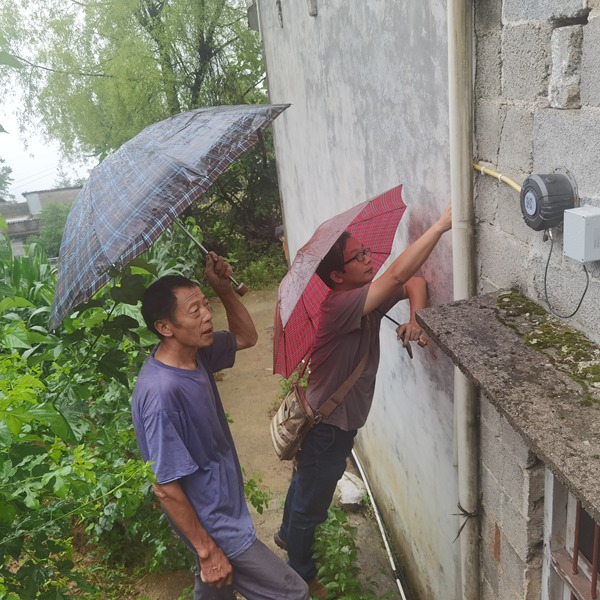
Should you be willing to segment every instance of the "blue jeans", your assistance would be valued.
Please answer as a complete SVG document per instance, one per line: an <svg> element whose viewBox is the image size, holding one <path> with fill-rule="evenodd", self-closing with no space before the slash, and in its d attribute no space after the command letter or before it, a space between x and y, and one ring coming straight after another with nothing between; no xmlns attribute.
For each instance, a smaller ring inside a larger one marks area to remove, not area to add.
<svg viewBox="0 0 600 600"><path fill-rule="evenodd" d="M321 423L313 428L308 434L296 458L297 467L286 497L283 519L278 536L287 543L289 565L307 582L316 576L317 570L313 557L313 545L316 527L327 519L327 513L333 497L337 483L345 471L346 461L352 450L356 430L346 432L337 427Z"/></svg>

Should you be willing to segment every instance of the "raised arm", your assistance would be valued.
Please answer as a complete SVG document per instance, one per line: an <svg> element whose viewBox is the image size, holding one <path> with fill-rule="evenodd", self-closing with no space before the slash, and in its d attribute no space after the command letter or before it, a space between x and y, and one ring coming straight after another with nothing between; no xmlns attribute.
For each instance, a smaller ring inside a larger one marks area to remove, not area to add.
<svg viewBox="0 0 600 600"><path fill-rule="evenodd" d="M451 205L448 205L444 213L427 231L396 258L381 276L371 283L367 296L363 313L367 314L371 312L384 302L398 295L400 289L418 270L429 256L443 234L451 228L452 222L452 214Z"/></svg>
<svg viewBox="0 0 600 600"><path fill-rule="evenodd" d="M174 481L164 484L153 484L154 493L160 501L163 508L171 520L177 528L193 546L198 555L200 564L202 581L219 589L232 583L233 569L228 559L202 526L193 508L178 481Z"/></svg>
<svg viewBox="0 0 600 600"><path fill-rule="evenodd" d="M414 276L408 280L404 286L405 297L409 299L410 313L409 321L399 326L396 330L398 338L402 340L405 347L409 345L410 341L419 341L423 332L421 327L416 323L416 313L427 306L427 283L422 277Z"/></svg>
<svg viewBox="0 0 600 600"><path fill-rule="evenodd" d="M226 312L228 323L228 329L235 334L238 351L255 345L258 339L258 335L250 314L233 288L229 278L232 274L232 267L213 251L207 254L205 274L207 280L222 302Z"/></svg>

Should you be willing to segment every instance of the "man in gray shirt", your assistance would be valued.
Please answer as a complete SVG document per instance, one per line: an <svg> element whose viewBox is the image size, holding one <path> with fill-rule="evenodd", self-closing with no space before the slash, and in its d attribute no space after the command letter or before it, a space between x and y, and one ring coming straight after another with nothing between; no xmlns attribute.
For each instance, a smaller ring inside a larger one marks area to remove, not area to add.
<svg viewBox="0 0 600 600"><path fill-rule="evenodd" d="M407 346L411 340L418 340L422 332L415 319L415 313L427 305L426 282L414 275L425 261L443 234L451 228L451 210L450 205L437 222L409 247L375 280L369 249L347 232L339 238L317 268L317 274L331 290L321 306L319 325L311 357L311 371L308 382L307 399L313 410L317 410L348 378L367 352L367 361L363 372L340 406L310 431L296 457L297 468L287 494L281 526L274 541L288 552L290 566L308 583L311 593L321 599L327 598L327 591L316 578L317 570L312 553L315 529L325 519L338 481L344 472L357 430L365 424L372 402L379 359L379 330L382 315L398 301L407 298L410 304L410 322L398 327L397 333Z"/></svg>

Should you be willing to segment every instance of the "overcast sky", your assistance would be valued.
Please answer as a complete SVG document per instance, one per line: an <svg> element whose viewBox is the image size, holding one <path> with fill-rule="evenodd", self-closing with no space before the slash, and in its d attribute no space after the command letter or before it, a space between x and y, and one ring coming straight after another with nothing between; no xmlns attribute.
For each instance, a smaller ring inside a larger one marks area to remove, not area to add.
<svg viewBox="0 0 600 600"><path fill-rule="evenodd" d="M27 148L19 132L18 125L11 106L4 103L0 108L0 124L9 133L0 133L0 157L5 160L4 166L12 167L13 182L8 192L14 195L16 201L25 201L21 193L50 189L54 187L59 176L58 172L60 161L57 143L48 144L40 138L30 134L27 135ZM76 171L67 168L66 171L69 177L85 176L86 172L83 168Z"/></svg>

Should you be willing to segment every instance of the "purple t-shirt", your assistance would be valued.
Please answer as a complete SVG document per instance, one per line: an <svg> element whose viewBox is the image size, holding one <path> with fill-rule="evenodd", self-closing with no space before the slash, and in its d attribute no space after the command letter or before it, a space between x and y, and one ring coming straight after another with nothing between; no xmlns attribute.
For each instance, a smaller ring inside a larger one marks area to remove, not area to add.
<svg viewBox="0 0 600 600"><path fill-rule="evenodd" d="M168 366L155 359L153 350L141 370L133 392L132 412L137 441L144 461L153 461L152 467L158 483L163 484L178 480L204 528L228 558L234 558L248 548L255 540L255 531L245 501L241 469L226 417L212 373L233 366L237 344L232 332L215 332L213 345L198 351L196 370L187 370Z"/></svg>
<svg viewBox="0 0 600 600"><path fill-rule="evenodd" d="M378 309L382 312L374 311L364 317L362 313L370 285L366 285L360 288L348 291L331 291L322 303L318 328L311 358L307 392L307 399L312 409L317 409L347 380L368 349L368 360L362 373L343 401L324 422L338 427L346 431L357 429L363 426L371 408L380 356L379 332L382 315L397 302L397 297L383 304Z"/></svg>

